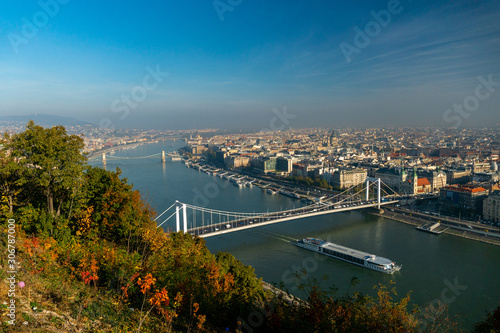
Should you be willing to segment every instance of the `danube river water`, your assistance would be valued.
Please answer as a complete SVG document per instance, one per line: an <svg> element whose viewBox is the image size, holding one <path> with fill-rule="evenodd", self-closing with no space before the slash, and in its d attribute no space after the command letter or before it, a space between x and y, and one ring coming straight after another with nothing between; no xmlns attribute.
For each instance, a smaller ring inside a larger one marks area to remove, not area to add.
<svg viewBox="0 0 500 333"><path fill-rule="evenodd" d="M444 234L438 236L418 231L412 226L375 216L364 212L356 211L295 220L206 238L206 243L212 254L221 251L229 252L245 264L254 267L257 275L268 282L284 282L284 287L297 296L305 296L297 286L298 282L293 273L306 269L307 275L301 282L320 280L325 290L333 285L339 289L337 293L344 295L352 277L357 277L361 282L349 290L375 295L374 286L381 284L388 285L394 280L399 298L410 292L412 303L422 306L447 302L451 316L455 316L461 327L469 329L473 323L483 318L486 309L492 310L500 304L500 247ZM215 209L242 212L259 212L272 211L302 206L302 202L280 195L271 195L257 187L240 189L223 180L185 167L184 163L167 161L163 166L159 157L154 159L107 160L107 170L121 169L123 174L159 214L177 200L186 203ZM305 237L316 237L388 258L403 266L401 271L391 276L322 256L291 245L289 241ZM125 157L137 157L172 151L184 145L184 141L165 141L117 151L114 156ZM165 226L173 229L175 222L172 218ZM99 161L90 165L102 165Z"/></svg>

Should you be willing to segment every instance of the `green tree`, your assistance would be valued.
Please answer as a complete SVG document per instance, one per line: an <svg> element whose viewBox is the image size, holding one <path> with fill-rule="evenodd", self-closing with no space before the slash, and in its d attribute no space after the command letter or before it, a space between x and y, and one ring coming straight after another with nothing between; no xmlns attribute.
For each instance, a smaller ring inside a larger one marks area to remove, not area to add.
<svg viewBox="0 0 500 333"><path fill-rule="evenodd" d="M12 156L9 156L8 151L4 149L0 151L0 192L1 190L3 200L1 201L6 203L8 207L8 212L11 216L14 210L14 206L16 203L16 199L22 188L23 180L21 176L22 171L21 167ZM8 139L8 136L5 137Z"/></svg>
<svg viewBox="0 0 500 333"><path fill-rule="evenodd" d="M207 162L215 164L218 164L216 158L216 152L212 149L210 148L208 149L201 154L206 158Z"/></svg>
<svg viewBox="0 0 500 333"><path fill-rule="evenodd" d="M86 158L81 152L84 146L82 138L75 135L68 135L63 126L56 126L48 129L35 125L33 121L29 121L24 132L14 135L6 148L11 149L12 157L18 158L19 165L25 168L27 180L41 189L46 200L46 209L51 216L59 216L64 203L71 201L76 186L81 179L86 162Z"/></svg>
<svg viewBox="0 0 500 333"><path fill-rule="evenodd" d="M397 296L395 288L379 285L377 297L372 297L356 293L338 298L335 294L338 289L334 288L329 291L325 291L320 288L316 280L311 283L299 287L309 289L307 303L296 299L293 303L282 296L271 301L276 303L269 306L274 310L262 329L263 332L346 332L406 333L418 331L418 324L413 311L407 309L410 299L409 294L398 301L392 299ZM352 279L350 286L356 284L356 280Z"/></svg>
<svg viewBox="0 0 500 333"><path fill-rule="evenodd" d="M89 167L86 171L82 188L82 194L79 200L79 207L76 217L76 229L78 234L90 239L98 237L120 245L125 245L129 252L139 251L144 259L151 253L151 238L156 237L149 234L148 229L156 230L156 224L152 220L154 212L147 203L142 200L138 191L133 189L132 185L128 184L126 178L120 178L121 170L109 171L96 167Z"/></svg>
<svg viewBox="0 0 500 333"><path fill-rule="evenodd" d="M254 268L250 266L246 266L232 255L226 252L218 252L216 256L216 260L220 267L222 274L230 273L233 277L235 285L238 287L238 298L240 302L245 302L249 303L261 299L264 295L261 280L256 277Z"/></svg>

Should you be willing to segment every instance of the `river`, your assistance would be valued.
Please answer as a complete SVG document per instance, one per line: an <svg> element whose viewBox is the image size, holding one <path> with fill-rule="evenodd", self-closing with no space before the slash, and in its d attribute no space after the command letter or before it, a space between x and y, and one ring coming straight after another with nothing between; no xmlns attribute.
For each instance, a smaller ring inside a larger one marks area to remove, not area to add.
<svg viewBox="0 0 500 333"><path fill-rule="evenodd" d="M334 285L339 289L337 293L343 296L352 277L357 277L361 283L349 289L373 295L377 292L372 288L379 284L389 285L390 280L394 281L400 298L410 292L412 303L422 306L429 304L437 304L438 300L448 303L450 315L465 329L470 329L473 323L483 318L486 309L492 310L500 304L500 247L444 234L438 236L418 231L412 226L358 211L300 219L206 238L206 243L212 254L221 251L229 252L245 264L254 267L257 276L270 283L282 281L288 290L300 298L305 296L298 286L293 273L305 269L308 275L302 281L321 280L322 287L326 289ZM108 157L106 169L113 170L118 166L122 171L122 176L126 177L159 214L177 200L186 203L215 209L242 212L265 212L297 207L304 205L299 201L280 195L271 195L257 187L241 189L231 185L226 181L186 167L183 163L169 161L162 165L160 158L115 160ZM403 266L400 272L388 275L322 256L291 245L289 241L306 237L316 237L388 258ZM127 157L138 157L176 150L186 143L182 141L165 141L117 151L114 156ZM173 229L176 222L172 219L165 226ZM102 165L93 161L90 165Z"/></svg>

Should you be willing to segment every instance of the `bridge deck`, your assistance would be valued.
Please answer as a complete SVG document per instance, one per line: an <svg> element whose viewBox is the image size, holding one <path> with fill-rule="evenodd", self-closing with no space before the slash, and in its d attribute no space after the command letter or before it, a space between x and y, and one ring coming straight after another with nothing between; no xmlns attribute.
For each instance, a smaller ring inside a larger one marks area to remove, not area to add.
<svg viewBox="0 0 500 333"><path fill-rule="evenodd" d="M377 207L379 203L370 203L368 204L352 205L347 207L333 208L337 205L324 205L326 206L317 205L312 207L310 206L295 209L284 212L276 212L253 217L248 217L241 219L204 226L188 229L188 233L204 238L218 235L262 226L277 223L308 217L322 215L368 208ZM381 206L391 204L398 202L397 200L380 203Z"/></svg>

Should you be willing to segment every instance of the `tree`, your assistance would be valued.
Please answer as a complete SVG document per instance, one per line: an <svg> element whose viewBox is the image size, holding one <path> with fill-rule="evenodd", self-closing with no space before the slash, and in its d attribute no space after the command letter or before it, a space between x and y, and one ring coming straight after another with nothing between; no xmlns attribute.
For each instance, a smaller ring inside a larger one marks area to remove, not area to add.
<svg viewBox="0 0 500 333"><path fill-rule="evenodd" d="M216 152L212 149L210 148L208 149L201 154L206 158L206 159L208 163L219 164L216 158Z"/></svg>
<svg viewBox="0 0 500 333"><path fill-rule="evenodd" d="M245 265L228 252L218 252L216 256L216 260L220 267L222 274L232 273L235 284L238 288L238 299L240 303L248 302L250 305L253 301L262 299L264 295L261 279L256 277L254 268Z"/></svg>
<svg viewBox="0 0 500 333"><path fill-rule="evenodd" d="M7 150L2 150L0 153L0 190L5 201L8 206L8 212L11 216L13 213L13 209L17 196L21 190L23 181L22 176L21 178L22 169L13 157L9 155ZM8 136L5 137L8 139Z"/></svg>
<svg viewBox="0 0 500 333"><path fill-rule="evenodd" d="M372 297L357 293L340 297L335 296L337 289L333 288L329 291L322 290L317 281L313 281L299 288L309 289L307 302L299 301L293 303L280 296L270 306L273 310L270 316L261 331L266 332L359 332L401 333L417 332L419 323L415 317L414 312L408 309L410 299L409 294L398 301L392 298L397 295L394 287L379 285L377 297ZM352 279L350 285L355 285L357 280Z"/></svg>
<svg viewBox="0 0 500 333"><path fill-rule="evenodd" d="M48 129L35 125L33 121L29 121L26 127L26 131L13 136L11 142L7 143L7 148L11 150L12 156L19 159L19 164L26 169L27 177L32 184L40 187L46 199L46 208L50 215L59 216L64 202L71 198L73 190L81 179L86 162L86 158L81 152L84 146L82 139L75 135L68 135L63 126L56 126Z"/></svg>
<svg viewBox="0 0 500 333"><path fill-rule="evenodd" d="M154 212L149 205L142 200L138 191L133 189L132 185L128 184L126 178L120 178L121 170L117 168L116 171L109 171L96 167L89 167L85 173L77 215L77 229L82 236L91 239L98 237L114 243L127 246L127 251L133 252L138 251L144 259L153 249L161 246L161 238L156 231L156 224L153 220Z"/></svg>

